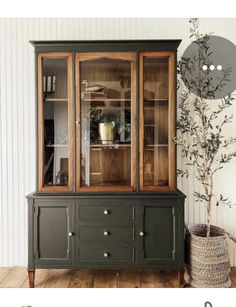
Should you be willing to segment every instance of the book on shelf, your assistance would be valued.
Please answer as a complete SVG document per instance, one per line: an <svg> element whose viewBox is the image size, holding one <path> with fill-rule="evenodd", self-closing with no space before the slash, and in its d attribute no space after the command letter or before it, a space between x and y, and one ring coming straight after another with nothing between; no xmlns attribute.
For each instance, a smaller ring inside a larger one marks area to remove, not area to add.
<svg viewBox="0 0 236 307"><path fill-rule="evenodd" d="M84 99L96 99L100 98L99 99L103 98L106 99L107 97L107 95L103 92L84 92L84 90L81 94L81 98Z"/></svg>

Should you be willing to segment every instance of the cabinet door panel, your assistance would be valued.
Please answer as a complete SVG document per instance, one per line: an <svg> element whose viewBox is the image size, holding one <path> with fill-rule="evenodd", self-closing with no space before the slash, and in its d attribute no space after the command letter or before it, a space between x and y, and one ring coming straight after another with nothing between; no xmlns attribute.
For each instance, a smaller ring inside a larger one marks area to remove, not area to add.
<svg viewBox="0 0 236 307"><path fill-rule="evenodd" d="M39 153L38 172L39 191L48 192L60 192L73 191L74 175L73 169L74 159L73 152L74 140L73 131L74 127L74 123L72 99L72 55L69 53L40 53L38 56L38 149Z"/></svg>
<svg viewBox="0 0 236 307"><path fill-rule="evenodd" d="M72 238L69 236L69 232L72 231L72 205L48 202L44 204L40 203L36 207L34 219L35 243L34 247L36 263L42 263L47 264L51 263L58 264L70 264L72 252L71 247L71 242Z"/></svg>
<svg viewBox="0 0 236 307"><path fill-rule="evenodd" d="M174 53L168 52L144 52L140 54L140 144L140 189L150 191L160 190L169 191L174 191L175 169L174 165L175 161L175 146L173 140L175 133L175 98L174 94L175 82L175 70Z"/></svg>
<svg viewBox="0 0 236 307"><path fill-rule="evenodd" d="M78 53L76 57L76 82L77 86L76 99L77 108L76 117L78 123L77 130L77 190L88 191L130 191L135 190L136 186L135 164L136 160L135 156L136 152L135 121L136 106L135 54L131 52L98 53L82 54Z"/></svg>
<svg viewBox="0 0 236 307"><path fill-rule="evenodd" d="M179 233L178 210L178 206L167 202L159 205L155 205L154 203L148 203L144 205L140 208L141 228L144 234L143 237L140 237L140 243L141 247L140 249L141 261L148 263L155 263L159 264L164 263L168 264L176 262L178 257L179 241Z"/></svg>

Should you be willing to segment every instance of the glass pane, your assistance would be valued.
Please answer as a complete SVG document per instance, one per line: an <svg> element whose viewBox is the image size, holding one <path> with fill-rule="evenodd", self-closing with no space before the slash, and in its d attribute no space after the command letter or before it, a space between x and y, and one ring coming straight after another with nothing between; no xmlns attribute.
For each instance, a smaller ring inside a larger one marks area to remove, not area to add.
<svg viewBox="0 0 236 307"><path fill-rule="evenodd" d="M144 134L144 186L168 186L168 118L168 62L168 58L153 58L144 58Z"/></svg>
<svg viewBox="0 0 236 307"><path fill-rule="evenodd" d="M104 186L109 185L126 186L131 185L131 85L131 62L123 60L102 59L83 61L80 65L81 95L81 186Z"/></svg>
<svg viewBox="0 0 236 307"><path fill-rule="evenodd" d="M43 172L44 178L44 186L68 186L68 107L67 68L67 59L59 58L56 59L52 58L45 58L43 61L43 88L44 110L44 168Z"/></svg>

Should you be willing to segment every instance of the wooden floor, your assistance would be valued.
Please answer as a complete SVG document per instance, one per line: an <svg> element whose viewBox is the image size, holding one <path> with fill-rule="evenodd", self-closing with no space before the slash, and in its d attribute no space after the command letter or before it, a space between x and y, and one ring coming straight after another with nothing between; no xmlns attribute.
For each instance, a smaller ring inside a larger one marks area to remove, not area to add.
<svg viewBox="0 0 236 307"><path fill-rule="evenodd" d="M150 271L124 270L119 271L109 270L68 270L40 269L36 271L35 286L38 288L174 288L178 287L178 283L177 272L155 271ZM27 288L28 284L27 269L24 267L14 267L12 268L0 268L0 288ZM236 268L233 268L231 272L232 287L236 289Z"/></svg>

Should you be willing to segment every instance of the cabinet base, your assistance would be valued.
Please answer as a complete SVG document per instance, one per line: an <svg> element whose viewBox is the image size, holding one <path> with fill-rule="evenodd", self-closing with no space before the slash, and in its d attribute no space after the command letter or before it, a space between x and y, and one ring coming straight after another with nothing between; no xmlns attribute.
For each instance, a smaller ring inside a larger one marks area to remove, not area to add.
<svg viewBox="0 0 236 307"><path fill-rule="evenodd" d="M34 288L35 278L35 270L31 271L33 270L28 270L29 287L31 288Z"/></svg>

